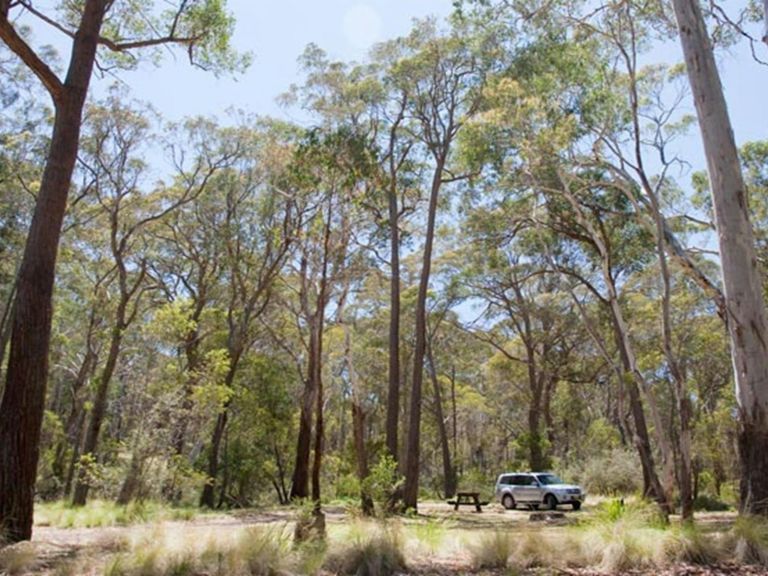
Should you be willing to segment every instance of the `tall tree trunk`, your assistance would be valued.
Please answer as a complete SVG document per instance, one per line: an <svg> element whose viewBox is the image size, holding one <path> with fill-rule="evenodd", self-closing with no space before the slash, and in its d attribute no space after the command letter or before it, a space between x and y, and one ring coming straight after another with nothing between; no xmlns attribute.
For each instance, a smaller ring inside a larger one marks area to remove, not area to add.
<svg viewBox="0 0 768 576"><path fill-rule="evenodd" d="M368 457L366 445L366 413L360 398L360 389L351 346L351 332L348 324L344 322L345 344L345 358L350 381L351 395L352 430L356 464L356 470L360 486L361 509L364 516L373 516L375 511L373 500L365 484L369 474ZM338 316L341 318L341 311Z"/></svg>
<svg viewBox="0 0 768 576"><path fill-rule="evenodd" d="M63 498L68 499L72 493L73 483L75 479L75 475L82 451L83 436L85 432L86 416L86 411L81 408L75 427L75 433L73 436L74 440L72 444L72 451L67 469L66 479L64 485Z"/></svg>
<svg viewBox="0 0 768 576"><path fill-rule="evenodd" d="M442 455L444 484L444 494L445 498L450 498L454 496L456 491L456 474L455 469L452 463L445 417L443 411L442 395L439 380L437 374L431 343L427 344L427 354L429 366L429 372L433 386L435 413L436 422L438 429Z"/></svg>
<svg viewBox="0 0 768 576"><path fill-rule="evenodd" d="M652 496L657 502L664 513L669 515L670 507L666 492L656 472L655 466L646 419L638 384L632 371L632 364L630 358L618 319L614 316L612 320L617 345L624 369L624 385L628 393L631 413L634 426L633 440L639 455L643 472L645 491L644 496Z"/></svg>
<svg viewBox="0 0 768 576"><path fill-rule="evenodd" d="M86 346L86 353L71 388L72 398L72 404L64 426L65 437L56 448L54 462L52 467L57 478L63 483L65 477L66 457L69 449L75 452L79 451L79 439L81 435L81 423L85 400L83 392L86 384L96 366L98 356L91 345L89 333L89 340ZM68 497L68 492L64 494L64 498Z"/></svg>
<svg viewBox="0 0 768 576"><path fill-rule="evenodd" d="M194 329L190 330L185 339L184 347L187 364L186 368L187 376L183 386L180 412L174 426L172 437L172 446L175 456L181 456L184 452L188 427L194 406L193 396L197 380L197 373L200 367L199 340L199 332L196 326ZM195 314L189 319L197 325L201 314Z"/></svg>
<svg viewBox="0 0 768 576"><path fill-rule="evenodd" d="M231 397L223 405L217 417L212 438L208 457L207 480L204 486L199 503L200 507L204 507L212 509L215 507L215 486L219 468L219 456L228 421L228 411L231 401ZM224 383L227 389L231 391L233 386L235 376L242 352L239 348L230 351L230 365Z"/></svg>
<svg viewBox="0 0 768 576"><path fill-rule="evenodd" d="M608 292L608 297L604 301L609 307L615 339L624 372L621 376L628 393L634 424L634 442L637 448L643 470L645 495L651 491L662 512L667 516L671 511L671 501L668 490L669 478L666 484L661 482L657 473L655 467L640 389L642 387L649 402L667 471L672 470L671 482L674 483L674 465L655 400L636 364L635 357L628 331L618 299L618 294L611 268L611 254L603 237L589 219L585 217L581 206L571 192L568 180L559 174L563 193L571 206L578 221L588 232L600 256L602 277Z"/></svg>
<svg viewBox="0 0 768 576"><path fill-rule="evenodd" d="M129 469L125 477L118 496L116 503L123 506L129 504L134 498L139 488L142 474L142 456L135 450L131 456L131 461Z"/></svg>
<svg viewBox="0 0 768 576"><path fill-rule="evenodd" d="M694 492L692 484L692 450L691 427L692 411L688 392L686 379L674 350L672 341L671 290L671 281L664 241L664 221L659 202L648 181L644 181L643 185L650 197L656 229L656 247L662 284L662 334L663 350L673 382L673 390L679 421L679 433L675 436L678 460L678 469L677 478L680 494L682 521L688 523L693 522L694 508Z"/></svg>
<svg viewBox="0 0 768 576"><path fill-rule="evenodd" d="M309 498L309 490L310 464L313 413L317 395L316 382L313 376L315 363L318 362L315 358L316 346L315 342L316 334L314 327L310 327L310 336L308 366L308 372L302 396L300 418L296 454L292 479L290 496L291 500Z"/></svg>
<svg viewBox="0 0 768 576"><path fill-rule="evenodd" d="M365 436L365 425L366 415L358 396L353 392L351 403L353 434L356 462L356 471L361 488L360 492L361 504L361 509L364 516L374 516L374 503L366 487L365 483L369 474L368 459Z"/></svg>
<svg viewBox="0 0 768 576"><path fill-rule="evenodd" d="M411 387L410 413L405 471L405 482L403 500L405 508L417 509L419 481L421 435L420 434L423 374L426 345L426 303L431 270L432 254L438 198L442 182L442 176L445 158L438 159L433 177L428 212L428 218L420 282L415 313L415 340L413 356L413 373Z"/></svg>
<svg viewBox="0 0 768 576"><path fill-rule="evenodd" d="M315 425L314 436L314 456L312 466L311 485L312 483L312 499L315 503L317 509L319 509L321 497L320 472L324 447L324 395L322 375L322 362L323 326L324 306L318 310L319 317L317 324L317 335L315 339L316 347L315 357L316 361L311 376L315 381L313 385L316 391Z"/></svg>
<svg viewBox="0 0 768 576"><path fill-rule="evenodd" d="M113 328L108 354L104 368L100 375L83 449L83 456L95 457L101 429L107 410L109 388L119 357L125 325L124 321L127 301L123 299L118 305L116 316L117 320ZM90 486L87 477L87 470L81 469L78 474L78 479L75 489L72 503L76 506L81 506L85 505Z"/></svg>
<svg viewBox="0 0 768 576"><path fill-rule="evenodd" d="M389 192L389 220L391 261L389 339L389 362L387 407L386 420L386 446L390 455L398 462L398 437L400 402L400 297L400 247L396 182L393 177ZM394 165L394 158L390 158L390 163Z"/></svg>
<svg viewBox="0 0 768 576"><path fill-rule="evenodd" d="M736 396L739 407L739 452L741 473L740 508L742 513L768 515L768 432L768 363L766 359L768 334L762 288L748 211L746 192L735 142L720 79L710 41L698 2L694 0L673 0L688 76L692 90L706 155L719 243L736 388Z"/></svg>
<svg viewBox="0 0 768 576"><path fill-rule="evenodd" d="M94 64L99 34L106 10L111 2L92 0L85 2L81 23L73 41L72 55L64 85L54 95L55 115L53 132L34 212L19 271L6 383L0 408L0 526L7 540L14 541L30 539L32 532L34 491L39 455L39 446L45 402L52 312L52 298L57 252L69 189L78 149L83 109ZM3 26L8 27L7 10L3 16Z"/></svg>

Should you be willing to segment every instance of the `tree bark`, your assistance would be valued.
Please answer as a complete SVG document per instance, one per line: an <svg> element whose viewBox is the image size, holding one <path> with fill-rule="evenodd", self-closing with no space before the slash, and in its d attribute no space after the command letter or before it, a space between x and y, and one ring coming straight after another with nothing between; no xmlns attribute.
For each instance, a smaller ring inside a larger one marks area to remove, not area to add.
<svg viewBox="0 0 768 576"><path fill-rule="evenodd" d="M403 494L403 503L406 509L417 509L418 498L421 436L420 434L423 374L426 345L426 303L430 277L438 197L442 182L442 176L445 158L439 157L433 177L428 212L428 218L420 281L415 313L415 340L413 356L413 373L411 385L411 402L405 470L405 482Z"/></svg>
<svg viewBox="0 0 768 576"><path fill-rule="evenodd" d="M231 398L224 403L218 415L212 437L208 460L207 479L202 491L199 506L211 509L215 508L215 486L219 468L219 456L223 439L228 421L228 411L231 400ZM233 386L235 376L242 352L238 350L231 351L230 364L224 383L227 389L231 391Z"/></svg>
<svg viewBox="0 0 768 576"><path fill-rule="evenodd" d="M315 356L317 348L315 341L316 337L316 329L310 325L310 338L308 360L308 372L302 396L298 438L294 468L291 484L290 500L309 498L310 459L311 451L312 427L313 414L317 395L316 382L313 376L316 362Z"/></svg>
<svg viewBox="0 0 768 576"><path fill-rule="evenodd" d="M127 303L127 299L121 299L116 314L117 321L113 327L109 350L104 368L100 375L83 449L83 455L95 456L101 429L107 410L109 388L119 357L125 326L125 316ZM76 506L85 506L90 486L86 477L87 471L82 468L78 474L78 479L75 489L72 503Z"/></svg>
<svg viewBox="0 0 768 576"><path fill-rule="evenodd" d="M52 313L52 298L56 259L68 194L78 150L83 110L96 54L98 38L109 1L90 0L85 3L82 19L73 43L71 59L63 89L54 97L55 113L53 133L19 273L6 383L0 408L0 527L9 541L30 540L32 533L34 491L39 455L39 443L44 410ZM2 19L7 26L7 10Z"/></svg>
<svg viewBox="0 0 768 576"><path fill-rule="evenodd" d="M72 404L64 426L65 438L57 447L53 466L54 474L63 482L65 474L65 460L68 453L68 448L79 454L79 439L81 435L81 424L85 401L83 391L86 384L96 366L98 357L92 346L91 340L92 330L88 334L88 341L86 345L86 353L71 388ZM64 498L68 498L68 491L64 493Z"/></svg>
<svg viewBox="0 0 768 576"><path fill-rule="evenodd" d="M694 0L673 0L689 80L696 107L707 162L720 250L723 282L728 316L728 326L739 410L739 453L741 465L740 509L742 513L768 515L768 452L764 448L768 435L768 363L766 359L768 336L765 307L752 230L749 219L746 191L734 137L710 40L699 4Z"/></svg>
<svg viewBox="0 0 768 576"><path fill-rule="evenodd" d="M400 286L400 248L396 186L396 182L393 177L389 192L389 216L391 263L390 294L389 351L389 372L386 421L386 446L390 455L398 462L398 437L400 402ZM394 164L394 157L389 161Z"/></svg>
<svg viewBox="0 0 768 576"><path fill-rule="evenodd" d="M454 496L456 491L456 476L455 469L452 463L445 417L444 418L442 395L433 355L431 343L427 345L427 353L429 368L429 372L433 387L435 415L439 435L443 467L443 486L445 498L450 498Z"/></svg>

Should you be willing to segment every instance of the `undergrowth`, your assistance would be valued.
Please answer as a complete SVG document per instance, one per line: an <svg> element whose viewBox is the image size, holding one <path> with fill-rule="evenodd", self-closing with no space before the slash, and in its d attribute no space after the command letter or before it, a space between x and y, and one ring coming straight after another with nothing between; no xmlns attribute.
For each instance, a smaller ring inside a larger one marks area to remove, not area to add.
<svg viewBox="0 0 768 576"><path fill-rule="evenodd" d="M199 509L191 508L173 508L152 502L133 502L125 506L121 506L109 501L93 500L84 506L72 506L69 502L63 501L38 504L35 509L35 521L38 526L50 526L60 528L89 528L132 525L151 522L172 520L187 521L202 513Z"/></svg>

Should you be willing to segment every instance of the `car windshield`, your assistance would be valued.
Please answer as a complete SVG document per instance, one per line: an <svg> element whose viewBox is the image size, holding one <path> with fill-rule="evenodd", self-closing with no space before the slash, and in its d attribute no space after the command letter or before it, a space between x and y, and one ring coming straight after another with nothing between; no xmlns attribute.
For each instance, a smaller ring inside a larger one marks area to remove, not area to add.
<svg viewBox="0 0 768 576"><path fill-rule="evenodd" d="M551 474L544 474L536 476L542 485L548 485L563 484L563 482L558 476Z"/></svg>

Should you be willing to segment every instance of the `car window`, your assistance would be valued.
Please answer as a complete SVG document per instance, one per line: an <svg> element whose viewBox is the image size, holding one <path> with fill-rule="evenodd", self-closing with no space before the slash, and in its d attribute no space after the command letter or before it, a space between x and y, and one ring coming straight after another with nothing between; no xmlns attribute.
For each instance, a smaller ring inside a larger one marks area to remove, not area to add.
<svg viewBox="0 0 768 576"><path fill-rule="evenodd" d="M563 481L557 476L553 474L542 474L537 477L542 485L546 485L563 484Z"/></svg>
<svg viewBox="0 0 768 576"><path fill-rule="evenodd" d="M506 485L512 484L512 479L513 477L509 475L508 475L501 477L501 482L499 483Z"/></svg>
<svg viewBox="0 0 768 576"><path fill-rule="evenodd" d="M518 485L525 486L530 486L532 483L532 479L530 476L524 475L520 475L518 478Z"/></svg>

